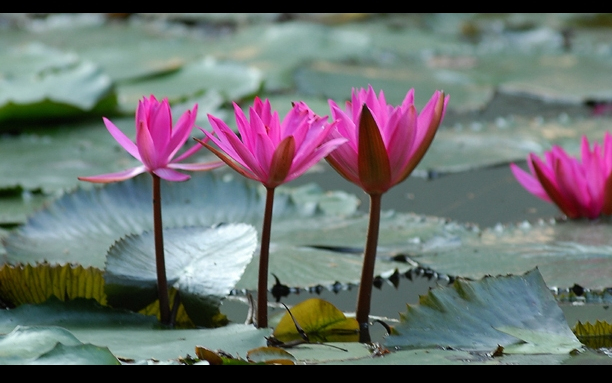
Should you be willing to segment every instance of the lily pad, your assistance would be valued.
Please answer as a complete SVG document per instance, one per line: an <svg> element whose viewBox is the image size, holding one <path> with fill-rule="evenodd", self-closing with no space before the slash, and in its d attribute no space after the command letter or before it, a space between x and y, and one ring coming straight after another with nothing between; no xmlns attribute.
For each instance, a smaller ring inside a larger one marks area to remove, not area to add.
<svg viewBox="0 0 612 383"><path fill-rule="evenodd" d="M24 214L34 211L38 205L38 196L47 199L64 190L74 189L77 185L88 187L93 185L78 180L77 177L118 171L141 164L126 152L109 133L101 120L86 122L73 125L62 124L51 127L34 126L15 136L3 136L0 140L0 151L9 158L18 158L17 161L3 161L0 166L3 176L0 182L0 187L13 187L17 185L28 192L43 191L43 196L27 195L21 206L14 207L17 209L31 207L31 211L25 210ZM128 132L134 132L134 117L112 118L114 124L131 136ZM202 149L189 159L193 161L209 161L218 160L215 156ZM211 104L202 104L204 111L214 108L214 100L210 99ZM193 128L194 137L204 136L199 129ZM187 108L193 108L193 102Z"/></svg>
<svg viewBox="0 0 612 383"><path fill-rule="evenodd" d="M612 245L610 241L612 228L608 219L596 221L579 220L541 221L532 223L526 222L514 225L501 225L486 229L479 233L423 243L422 251L412 258L425 267L429 267L440 273L478 279L485 275L520 274L537 266L548 286L552 287L567 288L577 284L587 289L601 290L610 286L610 274L612 270Z"/></svg>
<svg viewBox="0 0 612 383"><path fill-rule="evenodd" d="M334 59L361 56L371 48L369 36L358 31L342 31L322 24L299 21L291 21L286 23L274 23L258 24L241 28L236 34L221 38L209 47L208 53L221 59L237 61L258 69L264 73L265 83L265 90L272 92L293 88L292 73L298 65L315 57Z"/></svg>
<svg viewBox="0 0 612 383"><path fill-rule="evenodd" d="M168 287L174 287L180 294L180 300L192 321L197 325L210 327L214 323L211 319L217 313L222 300L227 296L241 277L257 246L256 230L251 226L244 224L228 224L213 228L183 228L169 229L164 232L164 242ZM156 270L154 240L152 232L146 232L140 235L126 237L116 242L108 252L104 277L106 283L105 290L109 304L114 307L128 308L137 312L157 299L157 274Z"/></svg>
<svg viewBox="0 0 612 383"><path fill-rule="evenodd" d="M127 311L102 307L92 300L79 300L60 302L55 299L36 305L23 305L11 310L0 310L0 333L7 333L13 330L17 323L26 326L60 326L70 332L72 339L76 338L81 342L107 347L116 356L136 362L154 359L164 361L172 360L193 353L195 345L202 345L212 349L222 349L232 354L245 355L248 351L265 345L265 336L271 335L271 330L266 329L258 330L251 325L231 324L225 327L216 329L161 329L155 316L147 316Z"/></svg>
<svg viewBox="0 0 612 383"><path fill-rule="evenodd" d="M224 96L225 100L239 100L253 95L261 88L263 79L262 73L256 68L247 66L239 62L218 60L212 56L206 56L199 59L190 61L173 73L117 85L117 90L124 110L133 110L132 106L145 94L154 94L160 97L168 97L172 103L200 96L212 90Z"/></svg>
<svg viewBox="0 0 612 383"><path fill-rule="evenodd" d="M0 66L0 121L5 125L19 121L47 121L51 119L64 119L115 112L116 100L112 80L94 63L83 60L73 53L65 53L43 45L34 43L9 49Z"/></svg>
<svg viewBox="0 0 612 383"><path fill-rule="evenodd" d="M393 328L393 333L384 341L387 347L413 348L434 347L449 347L477 351L493 351L501 345L503 353L552 354L566 354L583 347L565 321L564 315L536 268L522 276L513 276L487 277L477 281L456 280L452 286L432 290L426 295L421 297L418 305L408 305L408 311L400 315L401 323ZM508 307L512 307L512 315L508 315Z"/></svg>
<svg viewBox="0 0 612 383"><path fill-rule="evenodd" d="M13 365L22 364L33 365L37 364L52 365L80 364L91 365L117 365L121 364L110 352L107 348L81 343L71 332L59 327L38 327L18 326L6 335L0 335L0 364Z"/></svg>

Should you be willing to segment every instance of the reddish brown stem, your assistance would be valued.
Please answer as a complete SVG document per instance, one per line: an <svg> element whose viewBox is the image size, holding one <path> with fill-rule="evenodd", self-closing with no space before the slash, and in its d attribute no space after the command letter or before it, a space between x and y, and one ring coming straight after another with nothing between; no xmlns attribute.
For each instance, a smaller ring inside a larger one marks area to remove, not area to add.
<svg viewBox="0 0 612 383"><path fill-rule="evenodd" d="M160 317L161 324L170 325L170 311L168 291L165 265L162 218L160 177L152 173L153 179L153 211L154 227L155 249L157 276L157 284L159 301Z"/></svg>
<svg viewBox="0 0 612 383"><path fill-rule="evenodd" d="M267 288L270 238L271 234L271 227L273 208L274 194L275 188L266 188L266 199L260 249L258 284L257 315L257 328L264 328L268 327Z"/></svg>
<svg viewBox="0 0 612 383"><path fill-rule="evenodd" d="M356 314L356 319L359 324L360 330L359 342L366 343L371 342L369 331L369 319L373 281L374 277L374 270L379 232L381 204L382 194L377 193L375 194L370 194L370 200L369 223L363 261L362 271L358 294Z"/></svg>

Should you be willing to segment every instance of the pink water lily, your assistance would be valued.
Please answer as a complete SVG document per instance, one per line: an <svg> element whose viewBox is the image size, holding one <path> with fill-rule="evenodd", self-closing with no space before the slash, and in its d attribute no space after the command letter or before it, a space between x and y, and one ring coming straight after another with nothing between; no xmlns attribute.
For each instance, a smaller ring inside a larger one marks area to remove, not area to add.
<svg viewBox="0 0 612 383"><path fill-rule="evenodd" d="M535 154L530 152L527 159L531 175L515 164L511 164L511 170L519 183L528 191L537 197L545 201L556 204L567 217L572 219L584 217L591 219L598 218L601 214L612 215L612 135L607 131L604 136L603 145L595 142L591 151L587 137L583 135L581 145L581 159L570 156L560 146L555 146L544 154L544 161Z"/></svg>
<svg viewBox="0 0 612 383"><path fill-rule="evenodd" d="M160 320L163 324L172 325L174 320L170 311L164 253L160 178L169 181L187 181L190 176L176 170L203 171L210 170L223 165L221 161L206 163L192 163L184 164L179 162L195 153L202 146L197 144L188 149L179 156L174 158L190 136L197 114L197 104L193 107L193 112L189 110L182 115L174 127L169 103L166 98L160 103L152 94L148 99L144 98L138 102L135 119L136 135L136 143L129 138L107 118L102 118L108 131L122 147L143 164L123 171L93 176L83 177L78 177L79 180L96 183L108 183L126 180L146 172L152 174L153 184L153 216L158 295L159 299Z"/></svg>
<svg viewBox="0 0 612 383"><path fill-rule="evenodd" d="M419 114L414 104L414 88L409 91L400 105L396 106L387 103L383 91L377 95L370 85L367 89L353 89L351 100L346 103L346 109L342 110L333 100L329 101L332 117L337 121L337 127L330 133L330 139L346 138L348 142L329 154L326 159L333 168L346 179L362 188L370 197L369 221L356 311L356 319L360 326L360 342L369 343L369 316L379 229L382 194L408 177L422 159L433 140L439 126L443 119L449 98L437 90Z"/></svg>
<svg viewBox="0 0 612 383"><path fill-rule="evenodd" d="M78 177L79 180L96 183L107 183L121 181L128 179L145 172L149 172L169 181L187 181L191 176L175 170L200 171L207 171L223 165L220 161L205 163L179 163L203 147L196 144L178 156L174 158L190 136L197 114L197 104L193 107L193 112L189 110L182 115L173 128L171 110L167 98L160 102L152 95L148 98L144 98L138 102L135 121L136 133L136 143L127 137L116 125L106 118L102 118L108 131L123 148L136 159L142 163L142 165L118 172L86 177Z"/></svg>
<svg viewBox="0 0 612 383"><path fill-rule="evenodd" d="M258 328L267 328L267 288L270 238L274 193L276 187L297 178L339 146L346 142L345 138L328 139L329 132L335 127L335 123L327 124L327 119L315 115L304 102L296 102L281 122L277 111L272 111L270 102L256 97L253 106L249 108L249 119L236 103L234 103L235 117L240 137L220 119L209 114L209 120L213 128L214 134L203 130L206 135L218 148L208 143L199 141L233 169L244 176L262 183L266 189L266 199L260 247L257 301L257 309L255 323Z"/></svg>
<svg viewBox="0 0 612 383"><path fill-rule="evenodd" d="M227 164L245 177L258 181L268 188L272 188L295 179L347 140L343 138L327 140L327 136L335 124L328 124L326 119L316 116L304 102L296 102L281 122L278 112L271 110L271 103L256 96L253 106L249 108L249 119L235 102L234 104L235 116L240 137L222 120L211 115L208 116L215 134L202 130L207 137L218 146L220 151L208 144L202 143Z"/></svg>
<svg viewBox="0 0 612 383"><path fill-rule="evenodd" d="M346 110L342 110L332 99L329 102L333 119L338 121L337 129L333 130L330 137L334 138L343 137L348 138L348 143L340 147L326 158L332 167L348 180L359 186L367 193L383 193L408 177L426 153L443 118L449 98L437 90L419 114L414 104L414 88L408 92L400 106L394 106L387 103L382 90L378 96L370 85L367 89L353 89L351 101L346 103Z"/></svg>

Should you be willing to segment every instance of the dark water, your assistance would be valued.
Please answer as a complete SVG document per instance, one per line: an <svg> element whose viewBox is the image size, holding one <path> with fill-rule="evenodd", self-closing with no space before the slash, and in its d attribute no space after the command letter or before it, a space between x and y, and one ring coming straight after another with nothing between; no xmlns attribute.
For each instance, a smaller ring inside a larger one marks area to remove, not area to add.
<svg viewBox="0 0 612 383"><path fill-rule="evenodd" d="M413 177L398 185L383 196L383 210L394 210L448 218L460 222L472 222L483 228L502 223L509 223L553 217L559 214L555 206L542 201L529 194L517 183L507 165L454 174L446 175L431 180ZM447 282L424 276L414 276L412 280L402 277L397 287L386 281L378 288L373 288L371 315L388 318L389 323L399 319L399 313L406 311L406 304L417 304L420 295L426 294L429 289ZM293 187L310 182L316 182L327 190L343 190L360 197L362 201L361 210L368 211L368 198L360 189L341 178L329 167L325 166L322 172L307 174L292 182ZM357 296L357 287L350 290L335 292L325 289L317 293L304 291L282 298L282 302L290 306L312 297L316 297L327 300L344 312L350 313L355 311ZM603 305L574 306L570 304L560 305L571 328L579 321L594 323L597 319L612 322L612 309ZM233 322L244 323L248 309L244 301L227 300L221 309ZM285 314L285 309L280 305L274 305L275 298L270 295L269 300L275 307L270 308L270 316ZM373 339L381 339L385 332L383 327L375 323L372 328Z"/></svg>

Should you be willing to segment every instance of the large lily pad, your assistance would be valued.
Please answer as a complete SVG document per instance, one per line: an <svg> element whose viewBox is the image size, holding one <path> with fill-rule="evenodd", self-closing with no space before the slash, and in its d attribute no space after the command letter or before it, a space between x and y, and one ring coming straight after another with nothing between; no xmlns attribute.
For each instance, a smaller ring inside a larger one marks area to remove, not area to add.
<svg viewBox="0 0 612 383"><path fill-rule="evenodd" d="M5 335L0 335L0 364L14 365L19 364L37 365L35 364L52 365L82 364L89 365L117 365L121 364L110 352L107 348L81 343L71 332L59 327L37 327L17 326L9 333Z"/></svg>
<svg viewBox="0 0 612 383"><path fill-rule="evenodd" d="M121 103L125 105L124 109L130 110L130 106L134 104L145 94L154 94L160 97L168 97L170 101L175 102L199 96L212 90L222 95L228 100L238 100L255 94L262 86L263 77L260 70L234 61L220 61L211 56L206 56L183 65L178 71L169 74L118 85L118 91Z"/></svg>
<svg viewBox="0 0 612 383"><path fill-rule="evenodd" d="M164 235L166 270L168 286L176 289L188 315L195 324L209 327L213 324L211 319L216 314L223 298L227 296L241 277L257 246L256 230L251 226L244 224L228 224L213 228L180 228L165 230ZM157 273L155 258L154 238L152 232L146 232L140 235L127 237L116 242L108 252L104 277L106 285L105 290L109 304L114 307L123 307L138 311L155 301L157 297Z"/></svg>
<svg viewBox="0 0 612 383"><path fill-rule="evenodd" d="M265 87L268 91L275 91L292 88L293 82L291 74L298 65L315 57L331 59L358 57L369 51L371 45L369 35L356 31L341 31L322 24L297 21L278 24L258 24L242 28L234 35L217 40L215 44L210 46L209 54L224 59L229 59L245 63L262 71L266 80Z"/></svg>
<svg viewBox="0 0 612 383"><path fill-rule="evenodd" d="M583 347L569 327L560 309L537 269L529 272L522 276L488 277L476 282L456 280L452 287L434 289L420 299L419 305L409 305L406 313L401 314L401 323L394 327L393 334L386 339L385 345L389 347L417 348L430 347L449 347L468 350L493 352L499 346L503 347L503 353L554 354L565 354ZM510 316L507 311L510 306L512 311Z"/></svg>
<svg viewBox="0 0 612 383"><path fill-rule="evenodd" d="M66 53L38 44L10 48L1 61L0 68L0 122L27 120L28 121L37 121L62 118L67 119L95 113L111 113L115 111L116 99L111 78L92 62L83 60L73 53Z"/></svg>
<svg viewBox="0 0 612 383"><path fill-rule="evenodd" d="M501 225L484 230L476 235L458 236L423 244L422 250L412 258L425 267L430 267L439 272L473 278L479 278L485 275L512 274L520 274L537 266L549 287L567 288L576 284L588 289L600 290L610 287L610 276L612 272L612 242L610 242L612 227L608 218L597 221L578 220L544 221L505 226Z"/></svg>
<svg viewBox="0 0 612 383"><path fill-rule="evenodd" d="M72 125L62 124L52 127L39 125L14 136L5 136L0 139L0 151L8 158L15 158L19 160L0 162L0 166L3 176L0 184L1 188L20 187L28 192L41 191L47 195L52 195L64 190L74 189L78 185L85 187L92 185L79 181L76 177L118 171L141 164L121 147L109 133L101 119ZM112 118L113 123L131 137L135 132L133 117ZM211 97L200 99L202 112L213 111L220 101L211 94ZM191 162L219 160L204 149L188 159ZM39 202L30 198L15 208L36 207ZM194 128L192 133L196 137L203 137L200 129ZM193 102L186 107L180 104L177 112L193 107ZM196 142L188 142L189 146ZM178 112L174 116L178 119ZM38 203L31 205L32 201Z"/></svg>
<svg viewBox="0 0 612 383"><path fill-rule="evenodd" d="M23 305L15 309L0 311L0 333L7 333L13 330L18 322L23 326L60 326L68 331L81 342L107 347L115 356L130 359L136 362L154 359L163 361L174 360L182 356L193 355L195 346L200 345L213 349L222 349L233 354L246 355L246 351L265 345L265 336L271 335L271 330L266 329L258 330L252 325L241 325L235 324L216 329L202 329L170 330L160 328L155 317L100 306L92 300L77 300L66 302L50 300L40 305Z"/></svg>
<svg viewBox="0 0 612 383"><path fill-rule="evenodd" d="M397 268L401 273L418 265L445 275L478 278L484 276L510 273L519 274L538 266L549 286L570 287L576 283L590 289L602 289L609 286L608 276L612 267L612 252L607 240L609 225L604 219L599 223L581 221L525 224L481 230L477 227L448 221L444 219L403 213L387 212L382 215L376 273L382 275L391 274ZM11 232L4 241L7 263L34 263L46 260L52 263L76 262L84 266L104 267L107 251L116 240L130 234L139 234L152 229L150 176L146 174L131 180L88 190L79 190L65 195L47 208L32 216L27 224ZM297 188L278 188L272 228L270 271L296 287L358 282L361 271L361 255L367 229L367 214L356 212L357 198L343 193L327 193L317 188L304 193L312 184ZM261 186L250 181L233 179L233 173L206 172L194 175L190 181L183 183L163 183L164 223L169 228L244 222L259 228L262 220L264 196ZM252 290L257 284L257 253L235 288Z"/></svg>

